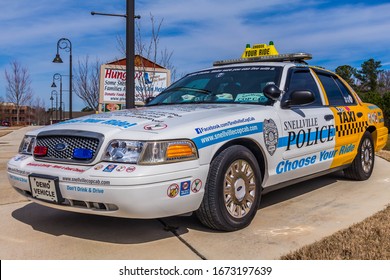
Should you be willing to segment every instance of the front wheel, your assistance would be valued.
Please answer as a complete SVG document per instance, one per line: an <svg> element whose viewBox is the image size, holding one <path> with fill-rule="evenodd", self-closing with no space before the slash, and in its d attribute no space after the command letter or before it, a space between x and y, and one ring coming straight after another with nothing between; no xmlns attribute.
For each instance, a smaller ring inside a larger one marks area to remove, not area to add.
<svg viewBox="0 0 390 280"><path fill-rule="evenodd" d="M247 148L237 145L228 148L223 151L212 161L205 189L204 197L200 207L196 212L197 217L205 225L216 230L231 231L241 229L250 224L257 211L261 195L261 173L256 158Z"/></svg>
<svg viewBox="0 0 390 280"><path fill-rule="evenodd" d="M363 136L359 145L358 152L354 160L350 166L344 170L345 176L351 179L360 181L367 180L371 176L374 166L375 159L375 155L374 146L371 134L368 132L364 132Z"/></svg>

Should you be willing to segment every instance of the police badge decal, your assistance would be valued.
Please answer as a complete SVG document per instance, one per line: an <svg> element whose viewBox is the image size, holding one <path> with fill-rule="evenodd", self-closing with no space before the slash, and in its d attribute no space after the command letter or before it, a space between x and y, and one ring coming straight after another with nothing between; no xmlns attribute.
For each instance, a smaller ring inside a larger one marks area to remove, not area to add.
<svg viewBox="0 0 390 280"><path fill-rule="evenodd" d="M277 147L278 141L278 130L275 122L271 119L267 120L268 119L264 119L263 126L263 132L264 140L267 150L272 157L275 152Z"/></svg>

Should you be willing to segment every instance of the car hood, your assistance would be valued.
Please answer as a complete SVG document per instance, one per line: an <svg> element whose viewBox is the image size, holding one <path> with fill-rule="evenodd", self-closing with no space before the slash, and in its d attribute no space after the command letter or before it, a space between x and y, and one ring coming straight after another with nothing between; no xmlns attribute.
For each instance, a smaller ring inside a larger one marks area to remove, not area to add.
<svg viewBox="0 0 390 280"><path fill-rule="evenodd" d="M266 111L270 109L264 106L240 104L193 104L189 105L170 105L147 107L143 107L106 113L90 115L79 118L69 120L43 128L36 132L46 131L61 130L91 131L103 134L107 137L114 135L117 137L123 137L127 139L140 140L178 138L189 138L190 136L204 133L221 128L256 122L255 111L258 116L261 109Z"/></svg>

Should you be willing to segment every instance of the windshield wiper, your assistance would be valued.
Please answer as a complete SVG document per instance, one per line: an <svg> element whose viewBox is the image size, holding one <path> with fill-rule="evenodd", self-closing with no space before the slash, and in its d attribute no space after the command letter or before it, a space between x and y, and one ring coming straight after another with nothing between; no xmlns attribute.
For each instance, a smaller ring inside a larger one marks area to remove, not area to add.
<svg viewBox="0 0 390 280"><path fill-rule="evenodd" d="M169 91L181 91L179 90L193 91L202 93L207 94L211 93L211 91L205 89L201 89L188 87L176 87L168 90Z"/></svg>

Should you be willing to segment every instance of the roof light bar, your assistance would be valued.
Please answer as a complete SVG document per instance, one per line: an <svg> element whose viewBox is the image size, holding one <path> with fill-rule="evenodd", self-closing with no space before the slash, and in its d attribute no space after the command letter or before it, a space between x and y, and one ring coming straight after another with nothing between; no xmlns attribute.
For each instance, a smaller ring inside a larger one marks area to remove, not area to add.
<svg viewBox="0 0 390 280"><path fill-rule="evenodd" d="M239 63L263 62L288 62L286 61L305 63L304 60L308 60L312 59L312 55L307 53L293 53L289 54L285 54L275 55L263 56L253 57L243 58L215 61L212 66L217 66L234 64Z"/></svg>

